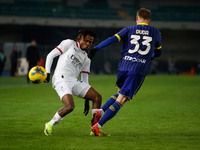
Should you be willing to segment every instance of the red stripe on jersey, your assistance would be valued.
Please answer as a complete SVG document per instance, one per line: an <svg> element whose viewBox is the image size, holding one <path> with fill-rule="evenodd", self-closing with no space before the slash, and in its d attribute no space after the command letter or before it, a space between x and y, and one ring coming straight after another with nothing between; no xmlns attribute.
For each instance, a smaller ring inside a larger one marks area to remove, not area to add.
<svg viewBox="0 0 200 150"><path fill-rule="evenodd" d="M80 73L85 73L90 74L90 72L84 71L83 71Z"/></svg>
<svg viewBox="0 0 200 150"><path fill-rule="evenodd" d="M62 54L63 54L62 50L58 47L56 47L61 53Z"/></svg>
<svg viewBox="0 0 200 150"><path fill-rule="evenodd" d="M79 47L78 42L76 40L76 44L79 49Z"/></svg>

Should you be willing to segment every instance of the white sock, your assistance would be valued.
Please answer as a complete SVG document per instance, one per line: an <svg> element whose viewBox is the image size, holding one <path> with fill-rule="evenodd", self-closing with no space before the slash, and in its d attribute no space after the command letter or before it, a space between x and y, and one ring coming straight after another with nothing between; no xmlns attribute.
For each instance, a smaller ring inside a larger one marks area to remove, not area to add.
<svg viewBox="0 0 200 150"><path fill-rule="evenodd" d="M102 117L104 113L103 109L92 109L92 116L97 110L101 110L101 115Z"/></svg>
<svg viewBox="0 0 200 150"><path fill-rule="evenodd" d="M103 109L99 109L101 110L101 116L105 115L104 114L104 113Z"/></svg>
<svg viewBox="0 0 200 150"><path fill-rule="evenodd" d="M103 127L98 123L97 122L97 127L99 128Z"/></svg>
<svg viewBox="0 0 200 150"><path fill-rule="evenodd" d="M52 119L51 118L50 124L53 126L58 123L63 119L58 113L57 111L56 113Z"/></svg>
<svg viewBox="0 0 200 150"><path fill-rule="evenodd" d="M92 115L97 111L100 109L92 109Z"/></svg>

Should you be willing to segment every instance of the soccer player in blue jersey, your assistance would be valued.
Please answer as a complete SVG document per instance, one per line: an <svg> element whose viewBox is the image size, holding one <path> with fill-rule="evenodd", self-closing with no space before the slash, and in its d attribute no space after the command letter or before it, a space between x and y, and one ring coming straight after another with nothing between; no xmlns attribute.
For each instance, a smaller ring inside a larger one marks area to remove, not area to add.
<svg viewBox="0 0 200 150"><path fill-rule="evenodd" d="M129 27L123 29L113 36L108 38L92 49L89 55L90 58L94 57L95 53L102 48L112 44L118 42L122 41L121 55L118 67L118 73L117 78L116 85L119 89L119 92L111 97L104 105L101 109L95 112L96 118L99 119L94 120L94 124L91 128L91 130L95 136L102 136L100 129L107 121L114 117L121 108L128 101L132 100L133 96L137 93L141 86L148 72L151 60L156 57L159 57L161 54L161 47L162 47L160 31L156 28L148 25L151 20L151 11L142 7L141 9L137 11L136 19L137 25ZM105 112L104 116L101 119L101 115Z"/></svg>

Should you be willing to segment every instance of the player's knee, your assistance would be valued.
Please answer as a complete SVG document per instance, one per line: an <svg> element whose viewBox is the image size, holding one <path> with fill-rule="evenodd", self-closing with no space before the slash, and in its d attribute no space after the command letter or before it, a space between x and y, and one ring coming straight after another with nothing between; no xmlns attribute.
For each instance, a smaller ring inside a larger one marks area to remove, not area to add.
<svg viewBox="0 0 200 150"><path fill-rule="evenodd" d="M95 101L101 103L102 99L102 96L99 94L98 93L95 97Z"/></svg>
<svg viewBox="0 0 200 150"><path fill-rule="evenodd" d="M74 109L75 107L76 106L72 105L68 107L68 108L71 113Z"/></svg>
<svg viewBox="0 0 200 150"><path fill-rule="evenodd" d="M74 105L67 105L69 106L65 107L65 112L69 113L73 111L75 107Z"/></svg>

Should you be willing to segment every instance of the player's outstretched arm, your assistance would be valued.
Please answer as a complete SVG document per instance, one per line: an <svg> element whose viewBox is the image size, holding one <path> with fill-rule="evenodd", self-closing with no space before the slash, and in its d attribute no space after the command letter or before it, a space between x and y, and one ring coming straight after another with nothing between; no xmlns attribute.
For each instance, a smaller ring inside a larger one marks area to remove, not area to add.
<svg viewBox="0 0 200 150"><path fill-rule="evenodd" d="M98 50L110 45L119 41L116 35L115 35L111 37L110 37L103 41L101 43L94 47L97 51Z"/></svg>
<svg viewBox="0 0 200 150"><path fill-rule="evenodd" d="M88 54L88 57L91 59L94 57L97 51L105 47L110 45L119 41L117 37L116 36L115 34L114 36L110 37L107 39L103 41L99 44L90 50Z"/></svg>

